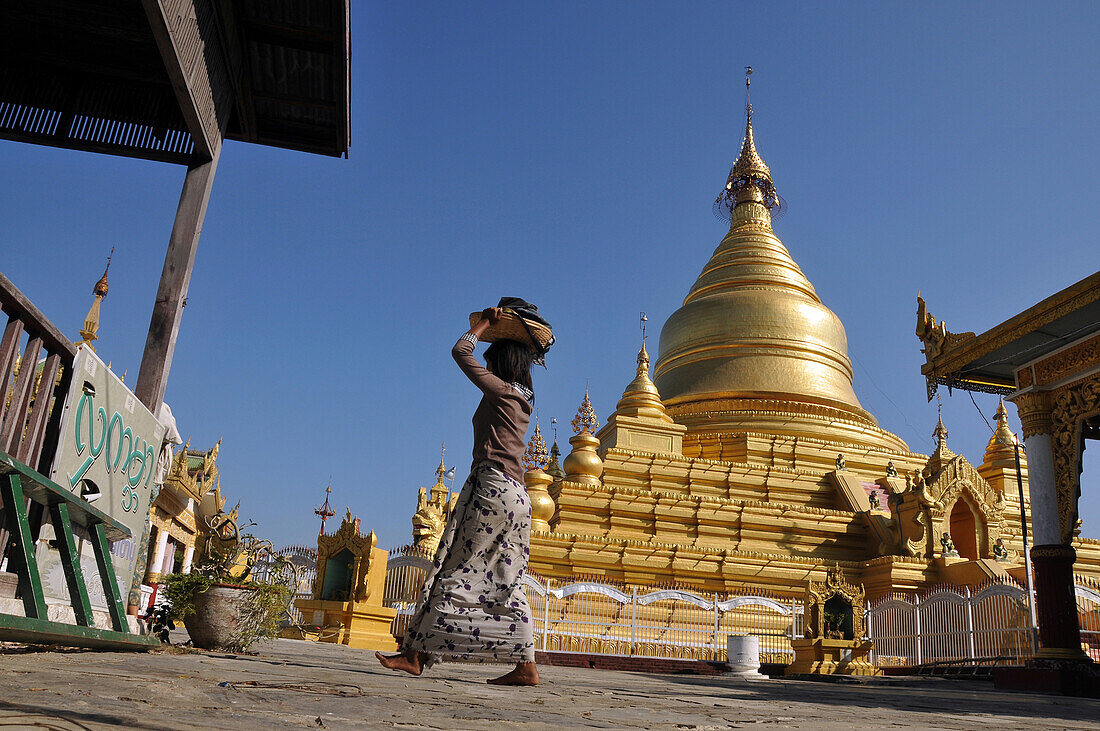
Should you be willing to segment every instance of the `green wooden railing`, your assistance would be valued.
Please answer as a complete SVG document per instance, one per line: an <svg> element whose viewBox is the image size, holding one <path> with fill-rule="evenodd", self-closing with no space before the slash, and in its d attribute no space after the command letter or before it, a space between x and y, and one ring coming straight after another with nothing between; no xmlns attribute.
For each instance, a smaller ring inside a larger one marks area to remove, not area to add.
<svg viewBox="0 0 1100 731"><path fill-rule="evenodd" d="M123 598L120 593L109 550L109 542L130 537L130 530L80 497L68 491L0 450L0 492L6 525L15 547L9 555L9 564L16 570L25 616L0 613L0 639L35 644L51 644L117 650L146 650L160 643L155 637L130 633ZM41 505L52 523L76 622L71 624L49 620L27 510L28 502ZM88 593L73 534L73 525L82 526L90 539L106 600L112 626L110 630L95 627Z"/></svg>

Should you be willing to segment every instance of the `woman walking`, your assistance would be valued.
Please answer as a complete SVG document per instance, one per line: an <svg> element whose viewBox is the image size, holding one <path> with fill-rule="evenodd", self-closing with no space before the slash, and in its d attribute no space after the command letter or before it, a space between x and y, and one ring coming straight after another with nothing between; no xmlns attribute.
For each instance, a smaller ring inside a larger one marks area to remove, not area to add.
<svg viewBox="0 0 1100 731"><path fill-rule="evenodd" d="M472 470L451 512L415 612L406 631L401 653L391 656L375 653L385 667L417 675L441 659L515 664L515 668L503 676L487 681L491 684L533 686L540 682L534 659L533 627L523 582L528 563L531 505L522 482L522 456L534 398L530 372L532 362L540 362L554 340L548 324L538 315L537 308L517 298L502 298L498 306L471 315L472 328L457 341L451 354L468 378L484 393L473 419L474 441ZM493 342L485 352L487 368L480 365L472 353L479 339Z"/></svg>

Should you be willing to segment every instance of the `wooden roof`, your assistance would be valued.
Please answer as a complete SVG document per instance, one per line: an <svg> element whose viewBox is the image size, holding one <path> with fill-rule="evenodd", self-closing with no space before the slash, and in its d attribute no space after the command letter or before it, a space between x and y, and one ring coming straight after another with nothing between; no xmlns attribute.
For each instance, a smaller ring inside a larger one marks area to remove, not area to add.
<svg viewBox="0 0 1100 731"><path fill-rule="evenodd" d="M349 6L347 0L7 0L0 4L0 138L185 164L214 155L224 138L328 155L346 155L350 143L349 50Z"/></svg>
<svg viewBox="0 0 1100 731"><path fill-rule="evenodd" d="M921 367L930 385L938 383L962 389L1006 394L1016 390L1016 370L1067 345L1100 331L1100 272L1097 272L1049 297L982 334L961 338L944 349L932 362Z"/></svg>

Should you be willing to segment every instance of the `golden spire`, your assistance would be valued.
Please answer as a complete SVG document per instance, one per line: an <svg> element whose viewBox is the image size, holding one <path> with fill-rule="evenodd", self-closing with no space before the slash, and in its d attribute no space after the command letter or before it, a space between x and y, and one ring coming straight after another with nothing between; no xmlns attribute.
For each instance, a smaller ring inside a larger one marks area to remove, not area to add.
<svg viewBox="0 0 1100 731"><path fill-rule="evenodd" d="M719 195L715 205L731 214L738 205L751 201L761 204L770 211L781 206L781 201L775 189L769 169L757 151L755 145L752 122L753 112L749 96L752 68L746 66L746 123L745 134L740 154L730 171L725 188Z"/></svg>
<svg viewBox="0 0 1100 731"><path fill-rule="evenodd" d="M551 423L554 434L553 443L550 450L549 457L549 462L545 470L549 474L557 480L565 476L560 463L560 449L558 444L557 431L557 418L552 418Z"/></svg>
<svg viewBox="0 0 1100 731"><path fill-rule="evenodd" d="M441 444L441 460L439 466L437 467L436 474L439 484L442 484L442 481L446 472L444 459L445 451L445 442Z"/></svg>
<svg viewBox="0 0 1100 731"><path fill-rule="evenodd" d="M946 444L948 436L948 431L945 426L942 419L942 403L938 405L938 422L934 430L933 435L938 449L946 449Z"/></svg>
<svg viewBox="0 0 1100 731"><path fill-rule="evenodd" d="M1001 398L995 417L997 426L988 443L983 460L983 465L989 465L1007 468L1014 468L1016 438L1008 425L1008 413ZM1021 450L1021 462L1025 461Z"/></svg>
<svg viewBox="0 0 1100 731"><path fill-rule="evenodd" d="M90 343L96 340L98 331L101 301L107 296L109 290L107 277L114 248L113 246L107 260L106 268L102 276L93 287L93 303L85 319L83 328L79 333L82 339L76 342L77 346L87 344L94 352L95 348Z"/></svg>
<svg viewBox="0 0 1100 731"><path fill-rule="evenodd" d="M649 372L650 360L645 344L644 339L637 356L637 368L635 378L626 388L622 397L616 406L616 413L620 415L639 417L644 416L659 419L668 423L673 423L672 418L668 415L657 388L651 380Z"/></svg>
<svg viewBox="0 0 1100 731"><path fill-rule="evenodd" d="M594 432L599 426L599 421L590 401L588 385L586 383L586 388L585 395L576 415L571 422L571 427L576 434L580 434L583 431Z"/></svg>
<svg viewBox="0 0 1100 731"><path fill-rule="evenodd" d="M528 471L542 471L547 465L549 461L549 455L541 433L540 425L536 416L536 427L532 438L527 445L523 455L523 463Z"/></svg>
<svg viewBox="0 0 1100 731"><path fill-rule="evenodd" d="M449 494L449 490L444 481L448 474L444 461L445 449L445 443L441 443L441 458L440 463L436 470L436 482L431 489L431 494L433 501L446 501ZM449 475L453 480L453 473Z"/></svg>

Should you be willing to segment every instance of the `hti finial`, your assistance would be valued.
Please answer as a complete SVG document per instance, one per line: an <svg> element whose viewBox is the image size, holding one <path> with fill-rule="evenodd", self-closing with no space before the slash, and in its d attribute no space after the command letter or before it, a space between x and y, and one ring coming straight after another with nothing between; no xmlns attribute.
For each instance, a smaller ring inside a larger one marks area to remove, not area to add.
<svg viewBox="0 0 1100 731"><path fill-rule="evenodd" d="M719 195L715 202L715 214L724 220L728 219L737 205L751 201L762 204L770 211L782 208L783 203L775 190L770 171L756 150L753 132L753 113L749 93L753 70L751 66L745 66L746 94L746 109L745 134L740 154L730 171L725 188Z"/></svg>
<svg viewBox="0 0 1100 731"><path fill-rule="evenodd" d="M938 447L945 447L948 436L948 431L945 426L942 419L942 399L940 399L939 394L937 394L938 406L938 422L934 431L933 436Z"/></svg>
<svg viewBox="0 0 1100 731"><path fill-rule="evenodd" d="M554 443L557 444L557 426L558 422L555 416L551 421L551 425L554 433Z"/></svg>
<svg viewBox="0 0 1100 731"><path fill-rule="evenodd" d="M586 389L584 398L576 416L572 419L571 426L575 434L579 434L583 431L594 432L599 426L598 418L591 404L589 394L588 384L586 378Z"/></svg>
<svg viewBox="0 0 1100 731"><path fill-rule="evenodd" d="M326 497L324 503L313 511L315 514L320 517L321 521L319 533L323 535L325 528L325 524L328 518L333 517L335 514L330 505L330 501L329 497L331 492L331 475L326 490Z"/></svg>
<svg viewBox="0 0 1100 731"><path fill-rule="evenodd" d="M644 349L647 335L646 330L646 323L649 321L646 314L643 310L640 314L640 328L642 332L642 345Z"/></svg>
<svg viewBox="0 0 1100 731"><path fill-rule="evenodd" d="M107 278L110 265L113 254L114 248L113 246L107 258L105 270L100 280L98 280L93 289L93 295L104 297L106 297L108 293L108 283Z"/></svg>
<svg viewBox="0 0 1100 731"><path fill-rule="evenodd" d="M546 448L541 432L540 426L536 420L536 425L534 434L527 446L523 454L523 463L527 470L541 470L549 464L550 460L550 456Z"/></svg>

